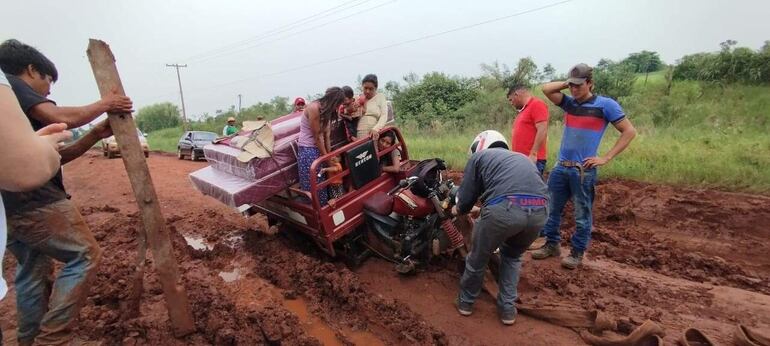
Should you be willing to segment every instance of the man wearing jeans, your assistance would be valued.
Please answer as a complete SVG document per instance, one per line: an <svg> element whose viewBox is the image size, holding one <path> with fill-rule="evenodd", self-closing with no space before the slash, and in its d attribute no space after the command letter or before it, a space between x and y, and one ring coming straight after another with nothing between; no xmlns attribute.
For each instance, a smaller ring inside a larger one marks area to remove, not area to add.
<svg viewBox="0 0 770 346"><path fill-rule="evenodd" d="M8 248L18 261L15 280L17 299L18 345L55 345L75 343L73 334L79 311L89 291L89 279L94 276L101 256L101 251L93 235L64 189L62 174L61 169L52 179L37 189L23 192L1 191L8 222ZM125 96L111 95L88 105L77 107L60 107L47 98L52 84L59 77L55 65L35 48L13 39L0 44L0 67L5 73L22 110L35 130L54 123L64 123L73 128L87 124L105 112L131 112L132 101ZM108 122L102 121L78 140L59 149L62 165L82 155L101 139L113 135ZM49 279L53 272L53 259L64 264L54 282Z"/></svg>
<svg viewBox="0 0 770 346"><path fill-rule="evenodd" d="M536 167L527 156L509 151L504 137L497 131L488 130L479 134L473 142L469 150L472 155L465 167L463 180L458 193L458 203L452 210L453 216L476 211L474 205L480 199L483 205L473 230L471 252L466 256L465 268L460 284L460 291L456 304L459 313L464 316L471 316L473 303L480 293L484 275L489 259L499 247L501 258L499 277L499 293L497 299L498 313L503 324L510 325L514 323L516 315L515 301L517 297L517 286L522 263L521 256L538 236L547 217L547 188Z"/></svg>
<svg viewBox="0 0 770 346"><path fill-rule="evenodd" d="M594 188L597 178L597 168L609 162L626 148L636 135L636 131L617 102L609 98L593 94L592 68L585 64L578 64L570 70L568 80L548 83L543 86L543 92L551 101L565 111L565 127L557 164L549 175L548 188L551 199L548 220L543 230L548 242L543 247L532 254L532 259L542 259L560 256L560 234L559 230L562 212L567 201L571 198L574 206L576 223L576 231L572 237L572 248L569 255L561 261L562 266L569 269L575 269L582 263L582 259L590 241L592 225L592 208L594 197ZM597 151L606 127L610 123L622 134L614 146L603 156L597 156ZM568 88L572 96L565 95L561 91Z"/></svg>

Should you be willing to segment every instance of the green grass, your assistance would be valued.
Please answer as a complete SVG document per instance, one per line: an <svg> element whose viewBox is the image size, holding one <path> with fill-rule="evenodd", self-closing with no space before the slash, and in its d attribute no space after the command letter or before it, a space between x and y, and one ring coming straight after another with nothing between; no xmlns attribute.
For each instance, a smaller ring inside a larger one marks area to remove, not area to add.
<svg viewBox="0 0 770 346"><path fill-rule="evenodd" d="M157 150L167 152L176 152L177 144L184 131L180 128L170 128L156 131L149 133L147 138L149 146L151 150Z"/></svg>
<svg viewBox="0 0 770 346"><path fill-rule="evenodd" d="M736 131L709 131L697 128L673 129L669 128L664 130L642 130L628 149L601 171L602 176L628 178L643 181L718 188L729 190L766 193L770 191L770 138L763 132L754 130ZM617 138L616 131L608 130L611 134L605 136L600 152L606 152Z"/></svg>
<svg viewBox="0 0 770 346"><path fill-rule="evenodd" d="M640 129L639 134L627 149L610 163L600 169L600 177L616 177L656 183L719 188L728 190L766 193L770 192L770 137L761 131L723 132L694 128L690 129ZM450 131L442 133L406 130L411 157L419 159L437 157L445 159L452 170L461 170L467 160L468 146L479 130ZM549 130L548 149L549 170L556 161L563 128L560 124L553 124ZM601 145L600 154L609 150L618 138L618 132L609 126ZM507 135L510 130L505 128L493 128Z"/></svg>

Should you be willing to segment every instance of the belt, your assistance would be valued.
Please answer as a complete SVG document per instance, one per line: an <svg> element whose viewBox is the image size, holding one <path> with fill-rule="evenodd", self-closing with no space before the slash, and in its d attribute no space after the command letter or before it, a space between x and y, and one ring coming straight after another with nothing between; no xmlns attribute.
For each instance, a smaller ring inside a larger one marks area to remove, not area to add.
<svg viewBox="0 0 770 346"><path fill-rule="evenodd" d="M559 165L563 167L573 168L577 168L579 170L579 174L581 185L582 185L584 177L584 173L585 169L581 162L568 160L562 160L564 161L559 161Z"/></svg>
<svg viewBox="0 0 770 346"><path fill-rule="evenodd" d="M523 194L510 194L495 197L486 202L484 206L492 206L506 201L512 205L525 208L541 208L547 206L548 202L546 198L539 196Z"/></svg>

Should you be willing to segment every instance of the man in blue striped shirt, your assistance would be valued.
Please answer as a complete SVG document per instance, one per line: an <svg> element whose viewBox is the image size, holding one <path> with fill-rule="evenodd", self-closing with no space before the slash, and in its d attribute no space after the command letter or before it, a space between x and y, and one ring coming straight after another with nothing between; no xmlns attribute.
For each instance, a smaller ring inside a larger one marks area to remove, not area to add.
<svg viewBox="0 0 770 346"><path fill-rule="evenodd" d="M532 254L533 259L542 259L560 256L560 235L559 230L562 212L567 201L572 198L577 229L571 239L572 247L569 255L562 260L562 266L569 269L574 269L580 265L591 238L592 220L592 206L594 198L594 187L597 180L597 168L606 164L624 150L636 135L636 130L625 115L620 105L614 99L593 94L592 68L585 64L579 64L570 69L568 81L558 81L545 84L542 89L546 97L565 111L565 126L556 167L551 171L548 181L550 200L549 216L543 231L547 240L546 245ZM622 135L611 149L601 157L597 153L603 135L608 124L612 124ZM569 87L571 96L561 93Z"/></svg>

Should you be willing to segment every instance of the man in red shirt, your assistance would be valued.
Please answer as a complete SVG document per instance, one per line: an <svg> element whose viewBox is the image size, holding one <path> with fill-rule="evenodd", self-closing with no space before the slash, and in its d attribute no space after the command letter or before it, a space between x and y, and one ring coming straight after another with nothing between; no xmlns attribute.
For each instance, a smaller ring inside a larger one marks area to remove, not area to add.
<svg viewBox="0 0 770 346"><path fill-rule="evenodd" d="M516 85L508 90L507 97L511 105L519 112L514 121L512 129L512 151L520 153L528 157L536 165L542 177L546 164L546 153L547 131L549 114L547 105L541 100L533 96L527 86L521 85Z"/></svg>

